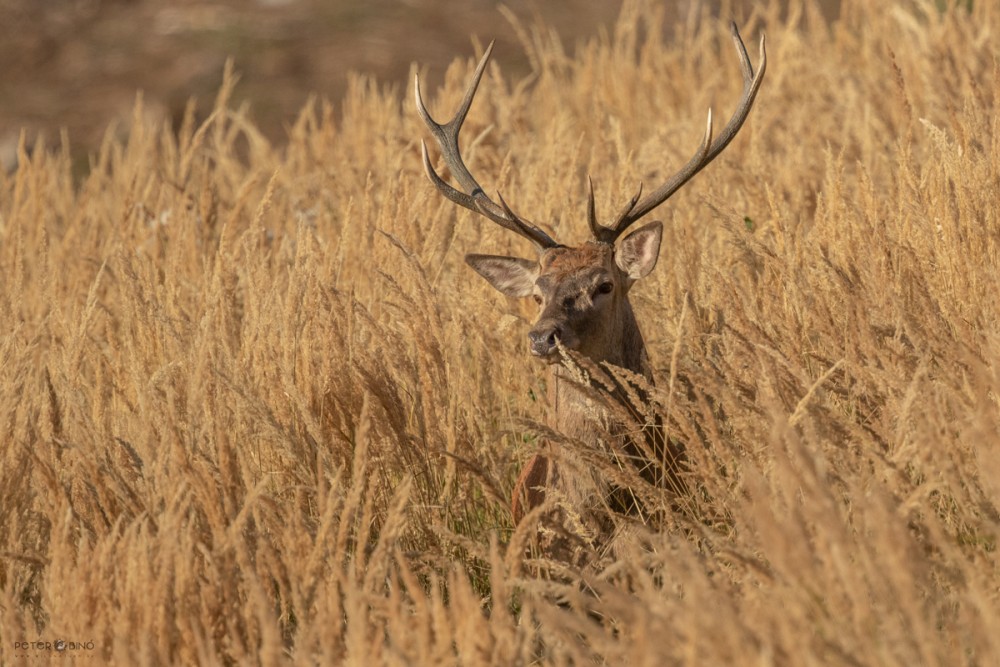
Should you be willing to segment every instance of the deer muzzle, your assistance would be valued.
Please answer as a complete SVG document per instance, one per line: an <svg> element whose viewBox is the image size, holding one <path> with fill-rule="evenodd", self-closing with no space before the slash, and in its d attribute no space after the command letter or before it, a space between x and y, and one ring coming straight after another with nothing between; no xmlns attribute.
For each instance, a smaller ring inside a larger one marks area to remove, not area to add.
<svg viewBox="0 0 1000 667"><path fill-rule="evenodd" d="M563 326L561 322L553 320L542 320L534 326L528 335L531 353L536 357L547 358L558 354L557 343L569 348L575 348L575 336Z"/></svg>

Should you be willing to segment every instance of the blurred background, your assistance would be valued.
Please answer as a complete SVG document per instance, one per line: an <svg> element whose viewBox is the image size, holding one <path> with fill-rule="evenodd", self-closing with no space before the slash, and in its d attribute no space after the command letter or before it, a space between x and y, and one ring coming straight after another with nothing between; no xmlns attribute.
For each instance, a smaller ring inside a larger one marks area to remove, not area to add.
<svg viewBox="0 0 1000 667"><path fill-rule="evenodd" d="M496 38L505 71L515 74L529 70L515 23L530 27L542 22L558 33L569 50L579 41L611 29L623 0L507 0L503 3L492 0L0 0L0 165L9 170L15 164L18 139L23 128L30 147L42 132L50 146L59 142L62 129L67 129L75 161L82 172L110 125L120 135L128 132L137 91L143 90L146 112L177 125L189 99L195 99L200 110L210 109L227 59L232 56L240 79L233 103L249 102L252 117L269 139L279 142L311 93L338 105L351 72L371 73L379 82L403 85L413 61L427 68L429 91L440 82L445 68L455 57L471 55L473 35L483 42ZM663 7L683 18L703 9L724 19L746 17L752 2L716 0L672 0ZM829 17L836 15L838 0L822 0L815 4Z"/></svg>

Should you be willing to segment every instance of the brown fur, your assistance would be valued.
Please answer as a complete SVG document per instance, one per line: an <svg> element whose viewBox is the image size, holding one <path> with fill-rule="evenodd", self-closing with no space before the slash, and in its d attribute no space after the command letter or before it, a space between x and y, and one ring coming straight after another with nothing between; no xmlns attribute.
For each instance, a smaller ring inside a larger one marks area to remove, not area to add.
<svg viewBox="0 0 1000 667"><path fill-rule="evenodd" d="M543 254L540 260L541 274L561 278L580 270L595 266L613 267L613 248L606 244L589 242L577 248L561 247L552 249Z"/></svg>
<svg viewBox="0 0 1000 667"><path fill-rule="evenodd" d="M522 469L521 473L515 485L515 491L512 498L512 512L515 522L519 523L530 510L544 502L544 489L550 482L548 477L549 467L549 459L540 454L534 454Z"/></svg>
<svg viewBox="0 0 1000 667"><path fill-rule="evenodd" d="M615 263L615 248L606 244L588 243L578 248L557 248L545 252L540 259L535 295L542 298L542 309L533 331L558 326L566 346L597 363L608 362L642 376L652 385L652 379L643 339L628 299L628 292L634 281ZM575 465L566 465L570 452L549 441L548 453L536 453L524 467L514 489L511 508L518 523L529 511L541 505L552 491L566 507L555 510L543 524L543 534L548 533L547 543L542 546L549 556L566 561L576 561L582 541L566 534L575 528L597 540L606 535L606 522L600 519L600 509L605 503L616 504L610 497L615 492ZM549 361L548 398L551 408L550 426L559 433L586 445L610 452L616 447L608 447L610 438L619 438L618 445L632 462L645 460L644 447L623 434L623 429L605 411L591 402L571 379L558 354L545 358ZM653 484L662 479L658 465L641 465L640 474ZM654 426L649 442L641 443L655 452L663 452L662 433ZM610 293L594 297L595 286L608 281L615 286ZM570 512L578 522L571 528L566 524ZM574 306L566 308L567 300L572 300ZM624 395L615 397L624 402Z"/></svg>

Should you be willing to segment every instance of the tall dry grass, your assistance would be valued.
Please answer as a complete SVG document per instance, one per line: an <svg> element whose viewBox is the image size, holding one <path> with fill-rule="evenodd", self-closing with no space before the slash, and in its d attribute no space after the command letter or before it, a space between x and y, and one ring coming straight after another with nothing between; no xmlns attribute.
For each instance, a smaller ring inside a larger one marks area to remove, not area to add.
<svg viewBox="0 0 1000 667"><path fill-rule="evenodd" d="M766 28L770 67L756 107L736 143L661 211L667 224L661 264L633 296L657 372L656 408L690 453L691 511L641 532L632 549L606 570L538 580L522 556L527 530L513 531L505 503L519 464L533 451L545 417L543 375L523 351L528 307L499 297L460 262L465 251L529 253L524 243L442 200L421 174L417 140L424 135L409 94L358 77L338 114L319 102L303 110L284 147L269 145L228 99L235 79L228 76L210 118L173 132L146 122L140 102L127 144L109 137L84 180L74 184L66 143L20 155L17 171L0 178L0 662L80 664L701 664L988 665L1000 663L1000 573L996 549L1000 495L1000 357L997 194L1000 189L1000 10L988 1L946 10L923 0L878 4L847 0L837 23L826 24L808 2L744 15L739 24L749 44ZM595 176L600 211L616 209L638 180L661 180L694 150L707 106L723 117L738 94L739 77L725 22L627 2L615 30L570 52L542 27L521 26L535 72L529 81L507 80L499 53L466 126L467 160L521 210L572 240L584 240L585 175ZM458 59L429 101L439 115L456 104L471 70L471 53ZM93 646L64 653L14 643L61 639Z"/></svg>

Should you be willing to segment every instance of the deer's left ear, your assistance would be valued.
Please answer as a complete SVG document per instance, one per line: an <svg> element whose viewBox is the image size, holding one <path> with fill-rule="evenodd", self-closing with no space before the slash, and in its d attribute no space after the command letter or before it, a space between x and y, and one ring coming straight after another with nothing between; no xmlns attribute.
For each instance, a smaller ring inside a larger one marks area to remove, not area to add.
<svg viewBox="0 0 1000 667"><path fill-rule="evenodd" d="M652 271L657 262L662 236L662 224L659 220L647 224L631 233L619 244L615 257L618 267L623 271L633 280L637 280L646 276Z"/></svg>

